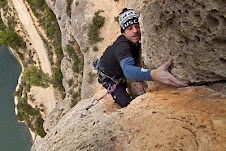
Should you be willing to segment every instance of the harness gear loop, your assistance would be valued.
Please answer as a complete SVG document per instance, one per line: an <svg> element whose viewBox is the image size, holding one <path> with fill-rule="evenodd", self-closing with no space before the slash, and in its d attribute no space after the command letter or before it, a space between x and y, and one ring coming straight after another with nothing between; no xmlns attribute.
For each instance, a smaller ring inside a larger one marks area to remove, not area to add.
<svg viewBox="0 0 226 151"><path fill-rule="evenodd" d="M107 92L102 96L98 99L94 99L90 105L83 110L80 117L81 117L81 118L86 116L88 112L88 110L97 104L100 100L104 98L108 95L114 92L117 86L120 82L121 81L116 81L118 82L113 85L108 87Z"/></svg>

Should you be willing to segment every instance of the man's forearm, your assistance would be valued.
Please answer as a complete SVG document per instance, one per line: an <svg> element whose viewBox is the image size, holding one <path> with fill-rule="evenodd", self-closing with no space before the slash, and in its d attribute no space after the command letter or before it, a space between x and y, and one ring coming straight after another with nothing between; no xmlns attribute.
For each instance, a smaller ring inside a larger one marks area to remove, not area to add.
<svg viewBox="0 0 226 151"><path fill-rule="evenodd" d="M135 63L133 58L129 57L124 59L120 62L120 65L126 78L129 79L137 81L141 81L143 80L147 81L151 81L152 79L150 75L151 69L146 69L139 67L135 66Z"/></svg>

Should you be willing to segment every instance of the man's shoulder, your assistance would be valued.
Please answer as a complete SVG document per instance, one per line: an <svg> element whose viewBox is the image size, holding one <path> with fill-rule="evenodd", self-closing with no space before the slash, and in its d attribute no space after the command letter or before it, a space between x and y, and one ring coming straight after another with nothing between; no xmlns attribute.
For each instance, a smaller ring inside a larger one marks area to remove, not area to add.
<svg viewBox="0 0 226 151"><path fill-rule="evenodd" d="M119 36L118 37L116 40L116 42L127 43L129 43L129 40L122 34Z"/></svg>
<svg viewBox="0 0 226 151"><path fill-rule="evenodd" d="M115 48L126 49L130 49L131 47L131 45L129 41L124 35L120 35L113 44L113 45Z"/></svg>

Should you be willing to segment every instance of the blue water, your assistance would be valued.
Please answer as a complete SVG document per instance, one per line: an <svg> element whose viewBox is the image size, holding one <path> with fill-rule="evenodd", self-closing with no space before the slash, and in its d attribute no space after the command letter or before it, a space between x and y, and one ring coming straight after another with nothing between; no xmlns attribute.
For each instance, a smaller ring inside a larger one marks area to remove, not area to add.
<svg viewBox="0 0 226 151"><path fill-rule="evenodd" d="M20 64L18 63L8 50L4 47L0 47L0 151L29 151L31 146L30 139L30 134L27 128L24 123L19 123L16 118L15 111L15 107L13 94L15 90L21 70Z"/></svg>

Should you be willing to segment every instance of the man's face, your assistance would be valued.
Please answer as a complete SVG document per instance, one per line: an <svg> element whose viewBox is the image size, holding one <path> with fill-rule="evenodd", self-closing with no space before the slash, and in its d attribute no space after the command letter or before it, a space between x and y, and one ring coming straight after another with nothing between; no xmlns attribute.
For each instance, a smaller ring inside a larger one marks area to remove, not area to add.
<svg viewBox="0 0 226 151"><path fill-rule="evenodd" d="M126 28L123 34L126 38L134 44L138 43L140 41L141 37L140 28L139 24L134 24Z"/></svg>

